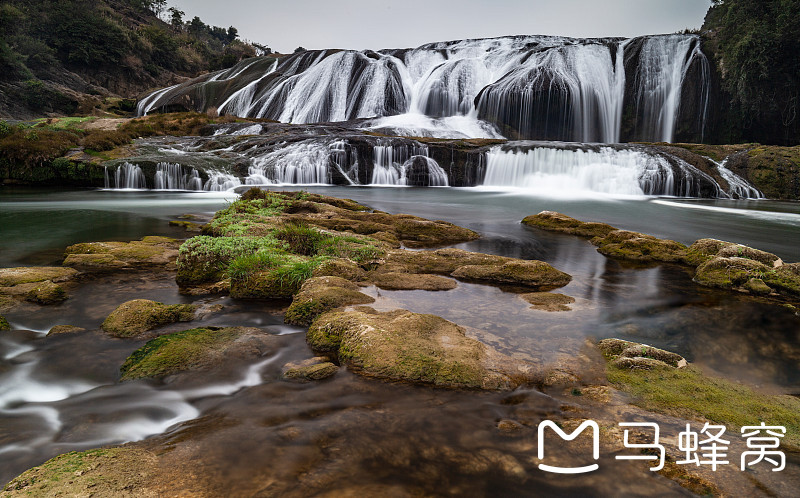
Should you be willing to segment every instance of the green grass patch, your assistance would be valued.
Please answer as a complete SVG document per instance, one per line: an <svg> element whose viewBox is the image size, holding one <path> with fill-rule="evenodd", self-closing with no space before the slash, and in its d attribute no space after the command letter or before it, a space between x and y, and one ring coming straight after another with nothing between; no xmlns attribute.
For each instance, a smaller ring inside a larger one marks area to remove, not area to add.
<svg viewBox="0 0 800 498"><path fill-rule="evenodd" d="M785 426L787 433L781 444L800 449L800 399L790 396L775 396L759 393L747 386L723 379L705 376L694 366L678 369L636 370L619 369L609 365L607 371L609 381L617 388L629 393L633 398L633 403L647 410L685 418L700 418L726 425L729 431L745 426L758 425L763 421L768 425Z"/></svg>

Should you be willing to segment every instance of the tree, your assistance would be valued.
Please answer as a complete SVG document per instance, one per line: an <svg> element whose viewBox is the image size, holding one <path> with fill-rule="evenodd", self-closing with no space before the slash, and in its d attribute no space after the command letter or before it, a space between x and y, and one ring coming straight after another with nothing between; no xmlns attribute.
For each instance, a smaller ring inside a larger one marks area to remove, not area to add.
<svg viewBox="0 0 800 498"><path fill-rule="evenodd" d="M230 26L227 31L227 42L231 42L238 38L238 29L232 26Z"/></svg>
<svg viewBox="0 0 800 498"><path fill-rule="evenodd" d="M168 11L170 15L170 25L177 30L183 28L183 17L186 13L174 7L169 7Z"/></svg>
<svg viewBox="0 0 800 498"><path fill-rule="evenodd" d="M294 53L297 53L307 51L304 47L300 46L301 47L297 47L294 51Z"/></svg>

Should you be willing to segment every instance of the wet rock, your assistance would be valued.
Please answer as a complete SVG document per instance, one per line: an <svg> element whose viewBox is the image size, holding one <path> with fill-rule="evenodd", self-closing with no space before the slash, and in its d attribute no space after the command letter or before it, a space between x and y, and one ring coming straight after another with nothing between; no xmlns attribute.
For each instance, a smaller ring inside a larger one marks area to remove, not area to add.
<svg viewBox="0 0 800 498"><path fill-rule="evenodd" d="M700 284L708 286L729 289L743 286L745 284L753 278L764 278L770 272L771 268L764 264L754 260L736 257L716 257L700 265L696 270L694 281Z"/></svg>
<svg viewBox="0 0 800 498"><path fill-rule="evenodd" d="M498 431L504 434L509 435L515 435L519 433L524 430L524 426L518 422L508 419L502 419L497 423L497 427Z"/></svg>
<svg viewBox="0 0 800 498"><path fill-rule="evenodd" d="M107 317L101 327L104 331L116 337L134 337L161 326L177 322L190 321L195 318L195 313L197 306L189 304L181 304L169 305L145 299L137 299L122 304Z"/></svg>
<svg viewBox="0 0 800 498"><path fill-rule="evenodd" d="M319 265L313 272L313 277L332 276L340 277L353 282L357 282L363 280L367 272L354 262L344 258L332 258Z"/></svg>
<svg viewBox="0 0 800 498"><path fill-rule="evenodd" d="M197 223L189 221L181 220L171 220L169 223L170 226L174 226L184 228L188 232L195 232L199 233L202 232L202 224Z"/></svg>
<svg viewBox="0 0 800 498"><path fill-rule="evenodd" d="M572 309L567 305L574 303L575 299L570 296L557 293L540 292L521 294L520 297L524 299L534 306L530 307L534 309L553 312L562 311L569 311Z"/></svg>
<svg viewBox="0 0 800 498"><path fill-rule="evenodd" d="M545 262L533 260L516 260L497 265L470 265L462 266L451 273L453 277L466 280L502 284L516 285L545 290L561 287L568 284L571 280L571 276L554 268Z"/></svg>
<svg viewBox="0 0 800 498"><path fill-rule="evenodd" d="M771 267L777 267L783 264L779 257L773 254L746 246L729 242L706 238L695 241L689 248L690 254L695 254L705 257L697 263L699 264L715 257L719 257L728 258L735 257L754 260Z"/></svg>
<svg viewBox="0 0 800 498"><path fill-rule="evenodd" d="M138 269L147 269L155 267L164 267L168 269L174 269L180 244L179 240L157 236L147 236L138 241L124 242L96 242L76 244L68 247L65 252L64 266L80 269L84 271L96 272Z"/></svg>
<svg viewBox="0 0 800 498"><path fill-rule="evenodd" d="M184 372L207 372L212 371L219 377L218 370L230 369L237 360L243 361L259 358L274 352L277 338L257 328L235 327L231 328L211 327L204 327L166 334L151 340L130 355L120 369L122 381L140 378L160 378Z"/></svg>
<svg viewBox="0 0 800 498"><path fill-rule="evenodd" d="M350 281L339 277L329 276L314 277L304 282L300 290L294 298L285 315L285 322L303 326L309 326L316 317L327 311L344 306L373 303L375 299L358 291L359 287Z"/></svg>
<svg viewBox="0 0 800 498"><path fill-rule="evenodd" d="M752 278L746 282L743 287L747 290L755 294L764 295L771 294L772 290L764 281L759 278Z"/></svg>
<svg viewBox="0 0 800 498"><path fill-rule="evenodd" d="M615 365L621 368L654 368L662 366L676 368L684 368L687 364L686 359L676 353L653 347L648 345L614 338L599 340L598 347L603 355Z"/></svg>
<svg viewBox="0 0 800 498"><path fill-rule="evenodd" d="M11 329L10 325L6 318L4 316L0 315L0 331L6 331Z"/></svg>
<svg viewBox="0 0 800 498"><path fill-rule="evenodd" d="M335 375L338 371L338 367L326 358L322 357L316 357L298 362L288 363L283 367L283 374L284 378L291 380L310 381L321 380Z"/></svg>
<svg viewBox="0 0 800 498"><path fill-rule="evenodd" d="M78 275L77 271L71 268L53 267L18 267L10 268L0 269L0 287L12 287L21 284L48 281L56 283L69 281Z"/></svg>
<svg viewBox="0 0 800 498"><path fill-rule="evenodd" d="M537 214L529 216L523 219L522 223L527 225L546 230L592 238L593 237L603 237L618 229L605 223L589 222L583 222L576 219L560 213L551 211L543 211Z"/></svg>
<svg viewBox="0 0 800 498"><path fill-rule="evenodd" d="M28 284L20 284L14 288L24 291L24 299L28 301L43 305L47 305L54 304L65 301L69 296L63 287L48 280L46 281Z"/></svg>
<svg viewBox="0 0 800 498"><path fill-rule="evenodd" d="M57 325L52 327L47 334L47 338L56 335L68 334L86 331L86 329L80 327L69 325Z"/></svg>
<svg viewBox="0 0 800 498"><path fill-rule="evenodd" d="M598 246L598 251L607 256L630 260L650 262L667 262L682 263L686 261L687 255L687 248L683 244L667 239L661 239L648 235L636 232L621 230L617 230L609 233L604 237L593 238L592 243Z"/></svg>
<svg viewBox="0 0 800 498"><path fill-rule="evenodd" d="M400 272L430 274L440 274L449 275L454 271L462 266L469 265L500 265L513 259L504 257L466 251L459 249L448 248L432 251L390 251L386 257L386 263L380 270L388 272Z"/></svg>
<svg viewBox="0 0 800 498"><path fill-rule="evenodd" d="M531 366L495 351L476 340L466 337L464 329L438 316L413 313L402 309L383 313L363 308L358 311L325 313L315 320L307 334L307 342L315 351L337 353L340 363L363 375L390 380L399 380L431 384L439 387L502 390L512 389L527 381L532 381L535 374Z"/></svg>
<svg viewBox="0 0 800 498"><path fill-rule="evenodd" d="M478 233L451 223L442 221L432 221L414 217L416 218L411 218L401 219L395 222L394 226L398 239L402 241L407 247L422 247L434 245L441 245L458 243L476 239L480 237Z"/></svg>
<svg viewBox="0 0 800 498"><path fill-rule="evenodd" d="M457 282L452 279L436 275L426 274L413 274L396 272L377 273L370 279L377 287L387 290L418 290L435 291L450 290L457 287Z"/></svg>

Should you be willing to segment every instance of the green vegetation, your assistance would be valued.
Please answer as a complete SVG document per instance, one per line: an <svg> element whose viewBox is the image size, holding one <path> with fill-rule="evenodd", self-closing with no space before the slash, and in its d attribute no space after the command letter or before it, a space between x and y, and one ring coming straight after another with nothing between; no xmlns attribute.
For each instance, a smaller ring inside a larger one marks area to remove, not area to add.
<svg viewBox="0 0 800 498"><path fill-rule="evenodd" d="M203 361L210 352L233 340L240 335L240 329L210 327L199 328L167 334L151 340L131 354L126 360L120 369L122 380L130 380L139 378L162 377L190 369Z"/></svg>
<svg viewBox="0 0 800 498"><path fill-rule="evenodd" d="M724 424L731 429L764 422L768 425L786 426L787 434L782 444L800 448L800 400L790 396L772 396L759 393L747 386L722 379L705 376L693 366L680 369L622 369L609 365L607 369L608 380L616 387L632 395L634 404L651 411L687 418L703 418L713 422Z"/></svg>
<svg viewBox="0 0 800 498"><path fill-rule="evenodd" d="M6 318L4 316L0 315L0 331L3 331L10 330L10 325Z"/></svg>
<svg viewBox="0 0 800 498"><path fill-rule="evenodd" d="M134 337L145 332L164 325L179 322L190 321L194 319L197 306L189 304L181 304L169 305L145 299L136 299L122 304L113 311L104 321L101 327L106 332L116 337Z"/></svg>
<svg viewBox="0 0 800 498"><path fill-rule="evenodd" d="M751 0L713 0L714 5L708 11L703 28L710 31L707 37L716 51L722 73L724 89L731 95L733 125L748 140L769 143L796 144L800 139L800 118L797 113L800 99L800 0L765 0L756 2Z"/></svg>

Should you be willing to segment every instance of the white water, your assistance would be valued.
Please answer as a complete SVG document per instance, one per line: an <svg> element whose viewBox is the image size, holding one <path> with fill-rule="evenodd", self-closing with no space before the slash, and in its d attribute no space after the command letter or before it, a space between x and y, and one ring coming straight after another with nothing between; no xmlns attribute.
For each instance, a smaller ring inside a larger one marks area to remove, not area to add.
<svg viewBox="0 0 800 498"><path fill-rule="evenodd" d="M111 177L107 168L105 168L105 188L110 189L147 189L147 183L143 171L139 165L126 162L118 166L113 176L114 182L113 187L111 184Z"/></svg>
<svg viewBox="0 0 800 498"><path fill-rule="evenodd" d="M740 177L726 167L727 159L726 159L719 163L708 158L711 161L717 166L717 169L720 174L727 182L729 186L728 193L730 196L746 199L761 199L765 197L761 192L744 179Z"/></svg>
<svg viewBox="0 0 800 498"><path fill-rule="evenodd" d="M164 190L203 190L203 183L196 169L192 168L186 173L182 165L175 163L159 162L156 167L155 180L155 189Z"/></svg>
<svg viewBox="0 0 800 498"><path fill-rule="evenodd" d="M449 184L446 172L439 166L437 162L428 156L428 148L424 145L406 146L384 145L376 145L373 149L374 166L370 185L400 186L412 184L408 175L417 158L425 162L427 171L427 186L448 186Z"/></svg>
<svg viewBox="0 0 800 498"><path fill-rule="evenodd" d="M522 152L495 147L486 154L487 170L483 185L495 187L512 187L543 195L572 196L584 194L697 196L697 179L701 178L713 186L717 183L711 177L678 158L671 158L634 149L616 149L609 147L601 147L596 150L577 150L543 147L538 147ZM718 197L726 197L721 188L717 184ZM676 177L676 170L680 172Z"/></svg>
<svg viewBox="0 0 800 498"><path fill-rule="evenodd" d="M631 40L583 40L546 36L521 36L428 44L409 51L324 51L299 53L274 63L262 73L247 70L251 65L242 65L232 73L215 75L209 82L240 77L252 79L221 103L220 112L297 123L308 123L397 116L397 121L378 122L370 126L394 128L402 135L485 138L499 136L492 126L478 120L479 112L514 126L523 137L542 138L541 133L557 134L549 138L561 140L619 142L625 84L624 53ZM667 35L646 38L637 69L636 93L640 119L646 127L644 140L672 140L685 73L697 58L708 67L695 35ZM139 114L164 105L183 94L170 88L156 91L140 103ZM433 118L461 117L461 122L434 121ZM555 122L548 122L551 112Z"/></svg>

